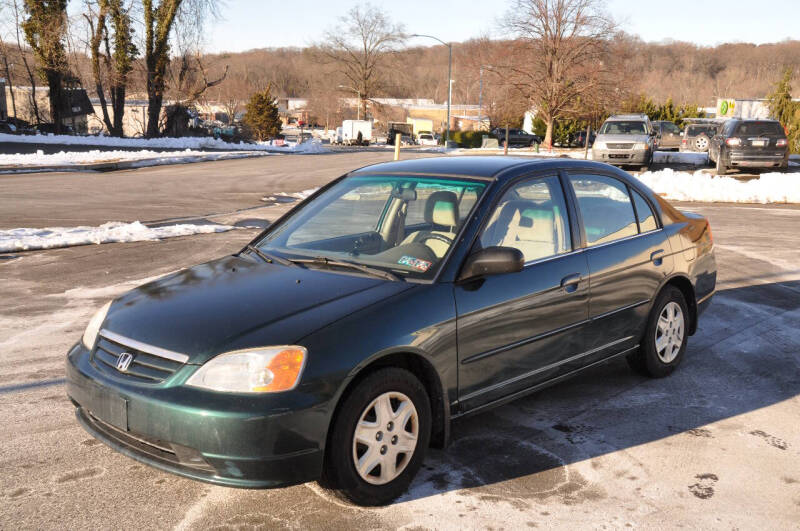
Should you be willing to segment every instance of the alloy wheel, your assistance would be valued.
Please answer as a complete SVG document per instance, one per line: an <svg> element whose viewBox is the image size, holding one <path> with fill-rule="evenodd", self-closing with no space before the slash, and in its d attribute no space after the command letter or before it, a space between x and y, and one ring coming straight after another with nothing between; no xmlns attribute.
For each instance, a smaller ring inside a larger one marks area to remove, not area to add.
<svg viewBox="0 0 800 531"><path fill-rule="evenodd" d="M677 356L682 346L684 337L684 328L685 322L683 313L680 305L671 300L662 310L658 320L655 333L655 345L657 354L660 360L664 363L671 363Z"/></svg>
<svg viewBox="0 0 800 531"><path fill-rule="evenodd" d="M374 399L363 411L356 426L353 438L352 453L355 468L360 477L365 481L374 485L382 485L390 482L399 476L410 462L416 448L419 431L419 417L415 406L409 397L399 392L386 392Z"/></svg>

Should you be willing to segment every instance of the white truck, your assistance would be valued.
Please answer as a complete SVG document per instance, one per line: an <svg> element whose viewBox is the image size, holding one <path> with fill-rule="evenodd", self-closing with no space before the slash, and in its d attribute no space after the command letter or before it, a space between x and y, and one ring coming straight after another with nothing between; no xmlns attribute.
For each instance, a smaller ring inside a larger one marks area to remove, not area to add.
<svg viewBox="0 0 800 531"><path fill-rule="evenodd" d="M372 125L371 121L365 120L344 120L342 124L342 129L341 142L345 145L368 145L372 140Z"/></svg>
<svg viewBox="0 0 800 531"><path fill-rule="evenodd" d="M423 118L419 118L407 117L406 122L412 125L412 136L414 140L419 141L419 135L425 133L432 133L434 124L432 119Z"/></svg>

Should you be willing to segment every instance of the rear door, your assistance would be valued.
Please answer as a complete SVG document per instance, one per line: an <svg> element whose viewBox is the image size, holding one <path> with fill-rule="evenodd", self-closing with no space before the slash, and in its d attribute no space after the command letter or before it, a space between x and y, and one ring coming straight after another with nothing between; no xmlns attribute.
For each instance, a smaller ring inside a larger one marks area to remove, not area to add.
<svg viewBox="0 0 800 531"><path fill-rule="evenodd" d="M526 178L513 184L503 193L483 229L475 250L492 246L515 247L524 253L526 264L522 272L490 276L455 286L454 291L458 315L457 328L459 356L458 373L461 410L466 411L513 394L554 376L567 359L584 351L583 329L588 316L588 265L585 254L574 243L573 233L563 187L566 183L554 174Z"/></svg>
<svg viewBox="0 0 800 531"><path fill-rule="evenodd" d="M661 226L648 200L621 180L610 175L594 174L582 170L568 173L584 232L591 290L589 309L590 322L586 330L586 356L576 362L576 366L592 362L636 345L643 331L651 302L661 281L672 271L674 261L668 238Z"/></svg>

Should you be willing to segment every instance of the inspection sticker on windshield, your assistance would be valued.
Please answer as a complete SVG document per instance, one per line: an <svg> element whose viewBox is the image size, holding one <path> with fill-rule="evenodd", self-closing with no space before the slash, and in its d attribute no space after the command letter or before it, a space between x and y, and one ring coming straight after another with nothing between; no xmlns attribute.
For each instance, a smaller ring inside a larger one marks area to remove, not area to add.
<svg viewBox="0 0 800 531"><path fill-rule="evenodd" d="M410 256L404 255L398 260L398 264L405 265L413 268L419 271L424 272L432 265L431 262L415 258Z"/></svg>

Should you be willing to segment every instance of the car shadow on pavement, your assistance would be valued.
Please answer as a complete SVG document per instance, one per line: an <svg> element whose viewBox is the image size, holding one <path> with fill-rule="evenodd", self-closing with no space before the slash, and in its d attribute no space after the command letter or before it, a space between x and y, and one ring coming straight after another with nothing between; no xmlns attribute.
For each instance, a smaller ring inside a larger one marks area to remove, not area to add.
<svg viewBox="0 0 800 531"><path fill-rule="evenodd" d="M718 291L708 311L702 315L698 332L692 336L682 365L669 378L648 379L631 372L623 358L589 370L575 378L496 409L454 422L451 444L446 451L430 450L422 470L401 502L465 488L484 496L507 500L561 496L568 501L602 496L571 464L674 436L713 438L716 430L711 424L785 401L800 394L800 289L800 281L760 284ZM787 449L780 433L769 433L776 428L755 425L742 428L744 434L761 437L774 447Z"/></svg>

